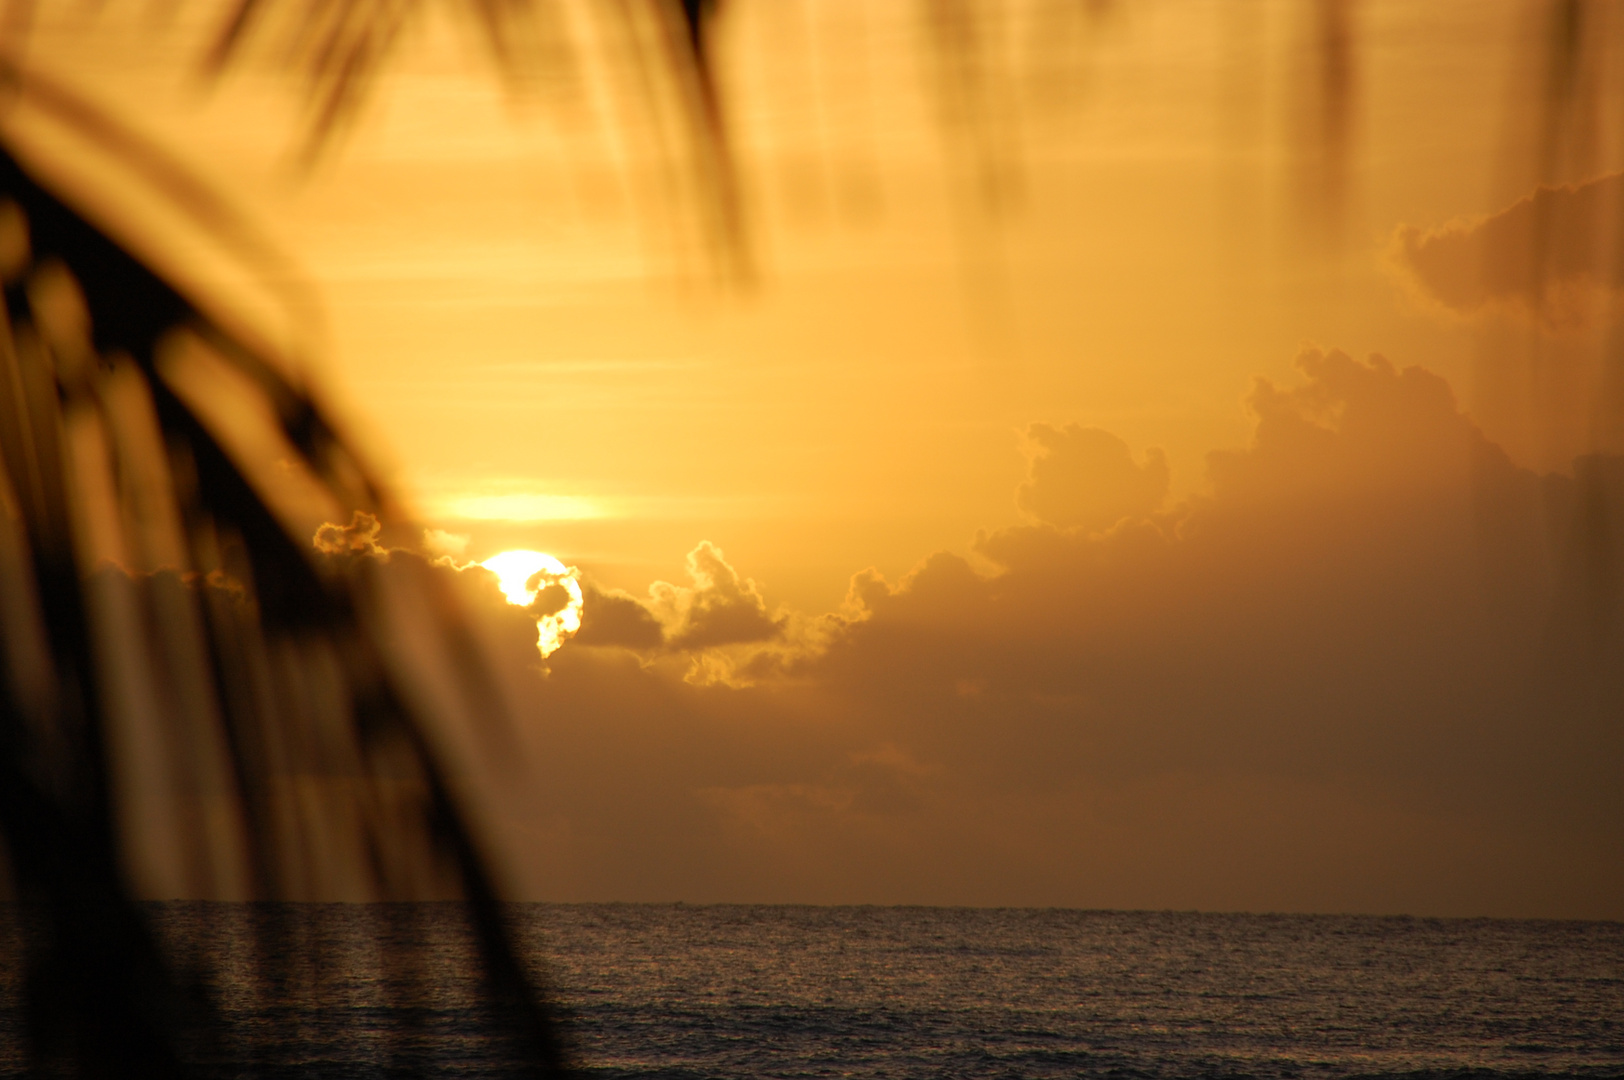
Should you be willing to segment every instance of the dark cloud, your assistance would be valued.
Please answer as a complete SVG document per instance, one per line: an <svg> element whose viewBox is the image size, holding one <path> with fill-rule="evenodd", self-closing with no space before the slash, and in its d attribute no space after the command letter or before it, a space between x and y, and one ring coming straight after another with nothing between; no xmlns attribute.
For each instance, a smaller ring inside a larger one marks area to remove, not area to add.
<svg viewBox="0 0 1624 1080"><path fill-rule="evenodd" d="M616 646L629 649L652 650L659 648L663 642L663 632L659 619L635 598L618 590L603 591L588 582L583 587L583 618L581 628L573 640L574 645L588 647Z"/></svg>
<svg viewBox="0 0 1624 1080"><path fill-rule="evenodd" d="M684 586L658 581L651 586L645 601L620 590L604 590L589 581L583 583L582 628L572 640L579 647L621 647L649 654L695 654L741 646L756 646L782 641L789 616L769 612L757 583L740 575L726 560L721 550L708 541L699 542L686 559L691 584ZM731 677L736 665L731 657L698 658L719 677ZM543 591L532 606L533 612L550 602Z"/></svg>
<svg viewBox="0 0 1624 1080"><path fill-rule="evenodd" d="M1029 424L1024 433L1030 459L1028 476L1015 492L1018 506L1031 517L1059 526L1096 530L1108 528L1124 518L1145 516L1161 506L1168 494L1170 474L1164 452L1154 448L1147 451L1144 465L1136 464L1125 441L1101 429L1069 424L1059 427L1042 423Z"/></svg>
<svg viewBox="0 0 1624 1080"><path fill-rule="evenodd" d="M770 615L756 582L742 577L725 560L722 550L704 540L687 556L687 569L693 585L686 587L659 582L649 590L656 609L662 612L671 646L691 650L721 646L771 641L783 636L783 619Z"/></svg>
<svg viewBox="0 0 1624 1080"><path fill-rule="evenodd" d="M1216 498L1225 502L1311 497L1318 492L1345 499L1351 492L1375 490L1390 495L1400 489L1456 487L1466 482L1475 459L1502 456L1460 410L1447 381L1416 366L1399 371L1380 354L1361 364L1344 353L1310 348L1300 354L1295 365L1309 380L1297 388L1281 389L1263 378L1257 381L1246 403L1257 421L1251 446L1241 451L1217 451L1208 455L1208 470Z"/></svg>
<svg viewBox="0 0 1624 1080"><path fill-rule="evenodd" d="M1619 213L1624 204L1624 174L1612 174L1576 186L1542 187L1498 213L1430 230L1405 225L1395 236L1395 257L1422 294L1456 314L1471 315L1494 308L1522 312L1552 329L1570 328L1588 320L1600 293L1624 289L1624 262L1618 258Z"/></svg>
<svg viewBox="0 0 1624 1080"><path fill-rule="evenodd" d="M900 581L860 572L841 612L815 619L778 612L708 544L693 553L690 586L656 585L649 603L591 590L581 637L552 656L545 679L518 638L501 665L533 749L533 779L498 811L531 895L571 898L1002 903L1620 917L1624 791L1624 459L1594 455L1569 474L1539 475L1516 466L1462 414L1446 383L1423 370L1310 350L1296 386L1258 382L1249 401L1258 421L1249 447L1212 455L1206 492L1172 508L1145 496L1103 531L1063 515L977 536L972 554L934 553ZM490 621L496 639L521 631Z"/></svg>
<svg viewBox="0 0 1624 1080"><path fill-rule="evenodd" d="M526 584L526 587L536 589L536 596L526 608L528 613L538 618L557 614L569 606L573 598L567 587L560 582L543 583L540 579L543 575L534 575Z"/></svg>
<svg viewBox="0 0 1624 1080"><path fill-rule="evenodd" d="M383 555L387 552L380 542L381 526L377 516L360 510L354 512L351 523L347 526L341 526L330 522L322 524L314 534L313 544L317 550L330 555L344 554Z"/></svg>

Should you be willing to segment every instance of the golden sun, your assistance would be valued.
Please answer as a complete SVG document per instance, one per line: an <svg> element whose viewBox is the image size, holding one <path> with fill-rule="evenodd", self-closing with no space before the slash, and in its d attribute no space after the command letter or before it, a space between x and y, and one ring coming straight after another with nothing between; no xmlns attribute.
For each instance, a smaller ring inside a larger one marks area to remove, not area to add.
<svg viewBox="0 0 1624 1080"><path fill-rule="evenodd" d="M501 589L510 604L529 609L544 592L557 585L563 603L543 605L554 609L537 615L538 650L545 659L580 629L584 598L575 570L552 556L541 552L520 549L502 552L479 564L496 575Z"/></svg>

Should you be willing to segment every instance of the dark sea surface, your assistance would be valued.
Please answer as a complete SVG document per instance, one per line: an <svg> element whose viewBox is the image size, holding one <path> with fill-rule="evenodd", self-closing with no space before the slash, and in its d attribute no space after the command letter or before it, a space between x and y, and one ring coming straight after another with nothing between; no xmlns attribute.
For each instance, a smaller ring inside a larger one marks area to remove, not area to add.
<svg viewBox="0 0 1624 1080"><path fill-rule="evenodd" d="M513 909L516 935L553 990L581 1073L596 1078L937 1077L1624 1077L1624 924L1606 923L989 909L639 905L520 905ZM498 1075L504 1057L477 1002L473 954L454 905L303 905L271 908L169 903L150 908L170 946L210 977L225 1014L257 1061L276 1063L276 1075L363 1077L391 1075L406 1066L448 1077ZM272 988L259 978L268 917L284 947L322 962ZM15 1001L15 978L8 972L0 986Z"/></svg>

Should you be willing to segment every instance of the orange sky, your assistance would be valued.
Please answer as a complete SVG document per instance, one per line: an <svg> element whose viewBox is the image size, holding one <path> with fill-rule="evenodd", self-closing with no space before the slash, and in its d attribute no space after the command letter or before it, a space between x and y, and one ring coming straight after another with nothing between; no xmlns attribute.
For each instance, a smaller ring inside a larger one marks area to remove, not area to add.
<svg viewBox="0 0 1624 1080"><path fill-rule="evenodd" d="M140 3L40 24L31 60L112 107L145 94L127 117L221 186L304 271L323 313L268 316L268 333L316 339L310 366L426 525L465 539L461 559L532 547L580 568L587 624L542 666L529 620L478 569L456 572L502 663L541 777L529 792L495 799L525 893L553 898L930 902L1622 916L1618 639L1598 567L1579 559L1585 498L1624 513L1616 458L1572 479L1575 455L1624 449L1599 365L1617 274L1584 246L1607 186L1551 204L1571 247L1560 296L1526 295L1482 268L1515 259L1535 182L1581 182L1621 168L1617 147L1572 138L1542 172L1532 146L1539 57L1520 47L1537 27L1523 3L1360 4L1344 196L1326 210L1306 4L1128 3L1096 21L1038 1L1000 5L978 73L982 130L945 123L915 8L904 3L738 3L726 4L715 47L740 169L753 275L743 283L714 273L610 62L584 63L581 84L509 100L467 37L445 19L421 25L351 131L304 177L289 164L299 131L293 93L252 63L207 98L179 70L207 4L162 29ZM1617 65L1593 51L1586 83L1603 100ZM203 274L219 296L248 295Z"/></svg>

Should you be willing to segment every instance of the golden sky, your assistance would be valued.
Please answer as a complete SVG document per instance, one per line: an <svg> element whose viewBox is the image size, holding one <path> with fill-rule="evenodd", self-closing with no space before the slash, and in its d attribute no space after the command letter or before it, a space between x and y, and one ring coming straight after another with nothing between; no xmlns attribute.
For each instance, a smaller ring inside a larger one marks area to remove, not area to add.
<svg viewBox="0 0 1624 1080"><path fill-rule="evenodd" d="M1303 3L1163 0L1093 8L1036 1L978 6L976 49L948 53L909 3L731 0L712 41L740 183L749 274L718 272L683 185L609 41L586 35L577 73L508 94L464 28L438 14L417 26L342 138L301 171L298 95L258 57L207 93L186 68L210 5L47 9L28 61L112 109L219 186L300 271L260 260L237 285L179 254L201 289L247 309L269 337L292 344L433 537L385 535L390 560L442 555L490 642L534 762L531 781L490 799L523 894L549 898L962 903L1624 917L1619 595L1624 478L1611 297L1623 282L1604 243L1619 195L1620 146L1577 129L1616 130L1617 63L1596 44L1556 125L1543 112L1539 6L1515 2L1353 4L1345 139L1329 139L1317 10ZM472 563L518 547L556 555L585 595L580 633L541 659L534 624ZM292 281L319 298L319 312L284 298Z"/></svg>

